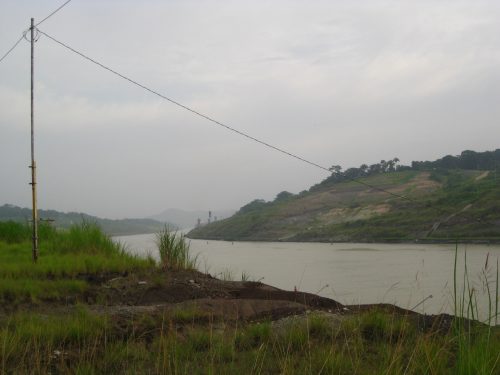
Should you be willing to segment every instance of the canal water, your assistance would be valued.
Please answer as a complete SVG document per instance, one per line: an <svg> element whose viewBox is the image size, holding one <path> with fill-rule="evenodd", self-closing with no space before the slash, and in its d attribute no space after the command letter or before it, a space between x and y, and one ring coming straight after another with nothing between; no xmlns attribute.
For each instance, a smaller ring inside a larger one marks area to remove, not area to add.
<svg viewBox="0 0 500 375"><path fill-rule="evenodd" d="M459 245L457 253L457 277L454 283L455 245L415 244L294 243L280 242L238 242L191 240L191 253L198 257L198 269L220 278L244 279L257 280L284 289L306 291L334 299L344 304L391 303L426 314L454 313L454 285L457 286L458 296L462 296L463 286L466 285L466 293L472 291L481 319L486 319L490 313L489 287L493 314L495 310L496 292L497 264L500 254L500 245ZM127 246L129 251L135 254L152 256L158 259L158 253L154 242L155 234L114 237ZM467 277L465 277L465 257L467 266Z"/></svg>

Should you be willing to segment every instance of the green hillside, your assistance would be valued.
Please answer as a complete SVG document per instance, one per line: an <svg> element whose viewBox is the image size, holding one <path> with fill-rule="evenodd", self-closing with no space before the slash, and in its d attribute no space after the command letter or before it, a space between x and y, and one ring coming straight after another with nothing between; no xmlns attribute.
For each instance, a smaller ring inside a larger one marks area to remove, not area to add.
<svg viewBox="0 0 500 375"><path fill-rule="evenodd" d="M377 171L377 168L351 168L351 173L366 173L365 177L354 177L359 181L409 198L402 199L351 180L343 174L333 172L330 177L308 190L296 195L283 191L271 202L256 200L244 206L231 218L195 229L187 235L192 238L232 240L297 241L320 241L327 242L350 241L368 242L407 241L478 241L483 240L500 241L500 175L497 170L465 169L454 169L436 168L434 163L449 159L445 157L435 162L414 162L412 167L389 165ZM499 149L491 155L500 156Z"/></svg>
<svg viewBox="0 0 500 375"><path fill-rule="evenodd" d="M105 219L81 213L72 212L66 213L53 210L39 210L39 217L43 220L53 220L53 225L59 228L69 228L74 225L82 223L84 221L97 224L109 235L122 235L131 234L154 233L163 228L164 223L151 219L123 219L117 220ZM13 205L7 205L0 206L0 221L7 221L26 222L31 219L31 209L18 207Z"/></svg>

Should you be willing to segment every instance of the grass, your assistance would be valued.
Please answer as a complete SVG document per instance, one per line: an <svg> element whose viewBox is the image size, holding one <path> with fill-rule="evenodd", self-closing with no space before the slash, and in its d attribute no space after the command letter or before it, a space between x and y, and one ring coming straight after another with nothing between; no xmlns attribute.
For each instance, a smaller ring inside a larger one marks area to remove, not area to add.
<svg viewBox="0 0 500 375"><path fill-rule="evenodd" d="M156 235L156 242L160 255L161 265L165 270L170 269L183 269L194 270L197 266L197 256L193 257L190 253L190 244L183 234L179 234L177 231L173 231L167 227L166 227Z"/></svg>
<svg viewBox="0 0 500 375"><path fill-rule="evenodd" d="M483 284L486 288L489 300L486 325L474 330L471 327L471 320L478 320L479 314L476 293L469 280L467 264L467 252L464 253L464 275L461 284L457 278L458 248L457 244L455 253L454 268L454 302L455 316L459 318L454 321L452 330L457 350L457 374L487 374L494 373L491 369L500 368L500 348L494 344L499 332L493 329L493 325L497 326L498 322L499 290L499 269L498 258L496 264L496 279L489 276L493 274L488 255L481 275Z"/></svg>
<svg viewBox="0 0 500 375"><path fill-rule="evenodd" d="M88 286L86 279L91 275L100 275L139 271L154 267L154 261L133 256L126 253L123 246L114 242L95 225L90 223L84 223L74 226L66 231L58 231L46 225L41 227L40 234L40 254L37 264L33 263L31 257L30 228L26 225L9 222L0 222L0 301L17 302L36 301L42 299L57 299L80 294L86 290Z"/></svg>
<svg viewBox="0 0 500 375"><path fill-rule="evenodd" d="M180 374L203 373L222 374L241 373L250 374L271 373L294 374L496 374L499 370L500 336L498 330L486 331L473 326L470 333L474 345L467 352L460 349L455 332L440 334L431 331L421 332L410 317L393 315L376 310L333 320L319 314L309 314L304 317L286 318L278 323L266 322L238 325L200 324L187 322L182 325L176 323L173 316L164 316L154 323L144 324L143 320L130 321L124 330L123 323L104 316L97 316L80 309L68 315L43 317L27 313L16 315L0 323L0 371L18 373L97 373ZM488 352L481 343L487 341Z"/></svg>
<svg viewBox="0 0 500 375"><path fill-rule="evenodd" d="M66 296L73 296L81 294L86 290L88 286L86 282L81 280L62 279L58 280L45 280L25 278L2 278L0 286L0 299L6 302L13 302L17 300L28 301L35 301L39 299L52 300L62 298Z"/></svg>

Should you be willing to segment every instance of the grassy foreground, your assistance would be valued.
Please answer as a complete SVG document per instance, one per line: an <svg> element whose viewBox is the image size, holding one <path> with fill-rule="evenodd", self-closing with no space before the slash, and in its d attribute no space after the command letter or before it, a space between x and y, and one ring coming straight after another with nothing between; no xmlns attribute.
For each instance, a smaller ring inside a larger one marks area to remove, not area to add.
<svg viewBox="0 0 500 375"><path fill-rule="evenodd" d="M142 259L125 254L122 246L115 244L94 225L82 224L62 233L45 226L42 230L39 263L31 264L29 228L17 224L0 222L0 374L235 374L485 374L500 374L500 332L497 327L472 323L466 320L450 320L448 325L436 327L424 325L414 316L374 308L353 313L335 314L324 311L313 311L303 315L285 317L274 321L264 318L251 322L216 318L196 309L166 310L160 314L111 314L112 306L96 308L98 302L86 300L86 292L90 286L126 274L172 273L175 267L191 267L195 265L184 252L177 260L172 259L184 245L164 231L158 239L163 261L157 265L152 259ZM178 248L169 250L169 241Z"/></svg>
<svg viewBox="0 0 500 375"><path fill-rule="evenodd" d="M198 323L196 312L165 315L159 321L146 317L121 321L91 315L82 309L64 316L23 313L13 315L3 322L0 331L0 372L14 373L143 374L230 374L234 373L316 374L499 374L500 337L498 332L486 327L477 327L468 331L453 330L447 334L430 331L420 332L410 319L375 311L339 318L313 313L301 318L287 318L277 322L266 321L242 325L219 322Z"/></svg>

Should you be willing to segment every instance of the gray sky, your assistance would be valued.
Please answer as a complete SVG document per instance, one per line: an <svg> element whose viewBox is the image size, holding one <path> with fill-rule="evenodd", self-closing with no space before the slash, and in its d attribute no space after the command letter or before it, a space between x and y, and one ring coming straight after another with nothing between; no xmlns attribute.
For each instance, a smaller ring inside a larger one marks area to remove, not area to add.
<svg viewBox="0 0 500 375"><path fill-rule="evenodd" d="M337 163L347 168L398 156L402 162L433 159L467 149L482 151L500 148L500 1L297 1L75 0L39 27L43 31L160 92L232 126L327 167ZM40 207L65 211L74 210L111 218L148 216L169 207L200 209L237 208L255 198L272 199L280 190L299 192L326 177L325 172L272 151L196 117L100 69L43 37L36 43L36 125ZM30 207L29 164L29 43L24 41L0 65L0 202ZM2 0L0 7L0 54L4 53L26 29L32 16L39 21L64 1L60 0Z"/></svg>

